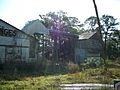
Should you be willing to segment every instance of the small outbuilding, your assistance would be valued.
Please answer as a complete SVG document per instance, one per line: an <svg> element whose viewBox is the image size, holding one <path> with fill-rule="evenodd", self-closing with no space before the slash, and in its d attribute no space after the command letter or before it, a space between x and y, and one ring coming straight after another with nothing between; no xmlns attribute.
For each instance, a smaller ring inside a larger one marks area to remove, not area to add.
<svg viewBox="0 0 120 90"><path fill-rule="evenodd" d="M88 31L90 32L81 33L83 34L79 35L79 38L76 45L75 52L75 58L76 62L80 63L83 62L84 62L84 60L88 57L100 57L102 55L103 49L103 43L100 33L97 31L91 32L93 31Z"/></svg>

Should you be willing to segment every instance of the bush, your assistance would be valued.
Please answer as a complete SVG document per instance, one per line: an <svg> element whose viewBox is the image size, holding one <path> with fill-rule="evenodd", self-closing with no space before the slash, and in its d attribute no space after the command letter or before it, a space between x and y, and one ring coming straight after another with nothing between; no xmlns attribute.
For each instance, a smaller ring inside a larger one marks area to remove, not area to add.
<svg viewBox="0 0 120 90"><path fill-rule="evenodd" d="M7 61L1 65L3 66L1 70L0 71L1 71L3 76L1 78L8 80L8 79L11 80L19 79L19 77L30 76L34 76L43 75L45 70L45 66L40 62L35 61L37 62L30 62L20 61L16 61L12 60L14 61Z"/></svg>
<svg viewBox="0 0 120 90"><path fill-rule="evenodd" d="M99 57L89 57L86 59L85 60L84 64L89 67L98 67L102 65L103 65L103 59Z"/></svg>
<svg viewBox="0 0 120 90"><path fill-rule="evenodd" d="M66 68L68 68L68 72L73 73L80 71L79 70L79 65L72 62L70 62L68 63Z"/></svg>

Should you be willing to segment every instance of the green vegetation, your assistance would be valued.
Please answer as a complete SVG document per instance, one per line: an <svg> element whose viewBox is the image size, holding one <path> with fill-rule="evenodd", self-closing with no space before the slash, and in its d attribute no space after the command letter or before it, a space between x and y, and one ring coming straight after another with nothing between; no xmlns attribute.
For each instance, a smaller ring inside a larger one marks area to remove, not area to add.
<svg viewBox="0 0 120 90"><path fill-rule="evenodd" d="M19 76L21 75L16 73L14 74L2 74L2 72L0 72L1 73L0 76L0 90L24 90L22 89L27 90L58 90L59 85L62 84L67 84L71 83L69 84L76 83L104 83L113 84L113 81L117 79L120 79L120 63L111 61L109 61L111 60L107 61L107 65L108 69L107 71L103 71L105 70L101 67L92 68L88 67L86 67L81 65L78 67L83 69L79 69L79 73L78 70L78 68L75 69L77 69L75 73L75 71L73 68L74 74L71 70L71 73L64 74L62 75L63 74L56 75L58 74L53 75L39 76L32 75L30 76L25 75ZM72 65L71 63L70 67L73 66L73 67L75 66L76 68L76 65ZM8 77L11 77L11 80L8 79ZM13 81L12 79L13 77Z"/></svg>

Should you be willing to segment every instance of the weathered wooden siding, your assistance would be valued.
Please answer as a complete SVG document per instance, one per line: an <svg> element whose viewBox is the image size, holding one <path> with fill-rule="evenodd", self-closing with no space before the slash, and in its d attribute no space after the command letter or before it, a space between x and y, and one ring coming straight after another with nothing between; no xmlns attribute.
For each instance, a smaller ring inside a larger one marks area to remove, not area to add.
<svg viewBox="0 0 120 90"><path fill-rule="evenodd" d="M5 47L4 46L0 46L0 61L3 63L5 59Z"/></svg>
<svg viewBox="0 0 120 90"><path fill-rule="evenodd" d="M87 49L92 49L93 52L98 52L94 50L96 49L97 50L101 50L102 47L100 42L98 40L90 39L88 40L82 40L78 41L78 45L77 46L78 48Z"/></svg>
<svg viewBox="0 0 120 90"><path fill-rule="evenodd" d="M14 45L14 41L12 37L6 37L0 36L0 46L9 45Z"/></svg>
<svg viewBox="0 0 120 90"><path fill-rule="evenodd" d="M31 45L34 45L33 50L35 52L37 52L36 50L37 46L36 41L37 43L36 39L35 39L31 36L27 34L22 31L21 31L13 26L1 20L0 21L0 29L1 27L0 32L0 61L3 62L7 61L8 60L17 60L26 61L28 62L32 60L37 60L37 54L35 53L35 57L30 57L31 55L30 51L31 51L30 49ZM30 44L30 40L32 40L33 39L34 41L35 42ZM9 34L12 33L14 32L14 34L12 35ZM2 34L3 33L5 34Z"/></svg>
<svg viewBox="0 0 120 90"><path fill-rule="evenodd" d="M87 52L86 53L85 49L75 48L75 59L77 63L81 63L85 61L84 60L86 56Z"/></svg>

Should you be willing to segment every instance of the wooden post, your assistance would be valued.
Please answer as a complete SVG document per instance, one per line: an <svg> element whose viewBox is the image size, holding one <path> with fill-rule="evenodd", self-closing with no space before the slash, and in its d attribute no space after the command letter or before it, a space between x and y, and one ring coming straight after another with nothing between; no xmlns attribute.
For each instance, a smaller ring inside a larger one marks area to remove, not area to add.
<svg viewBox="0 0 120 90"><path fill-rule="evenodd" d="M45 51L45 47L44 40L45 42L44 37L44 33L42 36L42 42L43 46L42 51L42 60L43 62L45 58L44 57Z"/></svg>
<svg viewBox="0 0 120 90"><path fill-rule="evenodd" d="M57 39L58 39L57 35L54 35L54 47L53 56L54 68L54 72L56 73L57 72L58 62L58 46Z"/></svg>

